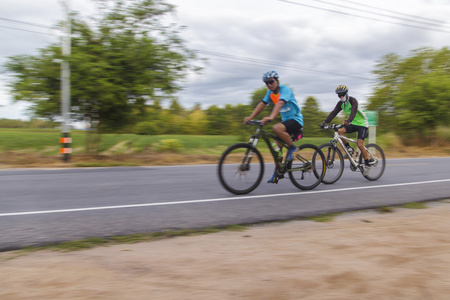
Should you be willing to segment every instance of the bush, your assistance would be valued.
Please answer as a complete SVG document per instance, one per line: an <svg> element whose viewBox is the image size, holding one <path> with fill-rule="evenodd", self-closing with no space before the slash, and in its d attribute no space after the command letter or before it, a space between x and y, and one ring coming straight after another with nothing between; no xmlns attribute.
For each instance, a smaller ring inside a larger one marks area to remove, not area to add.
<svg viewBox="0 0 450 300"><path fill-rule="evenodd" d="M376 143L382 147L387 148L394 148L398 149L403 147L403 144L401 140L396 134L392 133L387 133L385 134L377 135L376 139Z"/></svg>
<svg viewBox="0 0 450 300"><path fill-rule="evenodd" d="M179 140L175 139L164 139L166 140L162 140L157 144L155 146L155 151L160 152L176 152L174 153L180 152L183 146L181 142Z"/></svg>
<svg viewBox="0 0 450 300"><path fill-rule="evenodd" d="M154 122L145 121L137 124L136 125L133 132L139 135L156 135L160 134L160 129L158 125Z"/></svg>

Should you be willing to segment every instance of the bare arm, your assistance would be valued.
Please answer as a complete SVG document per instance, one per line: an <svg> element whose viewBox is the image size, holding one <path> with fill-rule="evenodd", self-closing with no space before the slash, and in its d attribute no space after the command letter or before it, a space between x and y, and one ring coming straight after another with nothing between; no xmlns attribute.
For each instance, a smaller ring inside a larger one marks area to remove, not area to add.
<svg viewBox="0 0 450 300"><path fill-rule="evenodd" d="M262 124L264 125L273 120L279 113L281 109L284 105L286 103L285 101L280 99L276 105L274 107L271 113L268 117L264 117L262 120Z"/></svg>
<svg viewBox="0 0 450 300"><path fill-rule="evenodd" d="M244 118L244 124L251 120L255 117L265 108L266 104L264 102L260 102L255 108L251 115L248 117Z"/></svg>

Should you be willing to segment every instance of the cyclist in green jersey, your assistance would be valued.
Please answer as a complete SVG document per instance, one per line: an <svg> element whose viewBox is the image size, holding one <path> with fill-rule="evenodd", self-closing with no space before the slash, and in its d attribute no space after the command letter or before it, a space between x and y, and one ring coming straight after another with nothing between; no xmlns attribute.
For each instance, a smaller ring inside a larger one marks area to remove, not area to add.
<svg viewBox="0 0 450 300"><path fill-rule="evenodd" d="M364 146L364 140L368 135L368 120L365 114L359 109L358 102L355 98L348 95L348 88L344 85L339 85L334 92L339 96L339 101L333 110L323 122L322 127L333 120L342 109L349 117L343 122L344 126L337 131L341 135L345 135L345 133L351 133L356 132L358 133L357 140L357 145L365 161L364 175L366 175L370 172L371 166L369 165L368 154ZM346 148L351 155L353 154L354 150L349 144L348 142L344 141Z"/></svg>

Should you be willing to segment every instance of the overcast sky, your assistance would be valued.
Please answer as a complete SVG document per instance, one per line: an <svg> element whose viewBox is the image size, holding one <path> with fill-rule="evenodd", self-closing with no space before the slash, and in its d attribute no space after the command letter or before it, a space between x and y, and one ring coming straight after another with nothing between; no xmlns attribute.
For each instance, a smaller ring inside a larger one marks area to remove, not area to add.
<svg viewBox="0 0 450 300"><path fill-rule="evenodd" d="M190 75L184 83L185 89L178 94L182 106L189 109L197 102L204 108L214 105L249 103L252 92L263 86L261 76L265 71L275 70L279 73L281 82L292 87L300 106L308 96L315 96L323 110L330 111L338 100L333 91L337 85L344 84L348 86L351 94L364 104L372 90L374 79L372 72L377 61L389 52L405 56L415 49L426 47L438 49L450 46L450 23L446 22L450 13L449 0L379 0L375 2L367 0L294 0L290 1L268 0L167 0L177 7L174 21L187 27L182 33L188 48L198 50L199 56L209 59L202 73ZM0 50L0 64L4 63L8 56L23 54L37 54L36 50L58 41L58 32L38 25L52 26L64 18L62 6L58 0L2 0L0 4L0 36L2 43ZM2 75L0 79L0 118L28 118L25 112L26 103L13 104L5 83L6 78ZM91 0L71 0L71 9L85 15L94 13Z"/></svg>

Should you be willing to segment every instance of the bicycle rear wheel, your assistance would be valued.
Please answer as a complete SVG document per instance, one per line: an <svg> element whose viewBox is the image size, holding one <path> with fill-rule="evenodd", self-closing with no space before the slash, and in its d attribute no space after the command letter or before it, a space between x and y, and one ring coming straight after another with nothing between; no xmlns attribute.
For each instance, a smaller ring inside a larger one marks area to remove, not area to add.
<svg viewBox="0 0 450 300"><path fill-rule="evenodd" d="M236 194L246 194L254 190L261 182L264 172L264 164L263 159L259 151L250 144L243 143L239 143L229 147L221 156L218 166L218 173L219 179L223 187L230 192Z"/></svg>
<svg viewBox="0 0 450 300"><path fill-rule="evenodd" d="M386 164L386 161L384 153L380 146L376 144L369 144L365 146L368 151L369 159L369 164L371 168L370 172L366 175L363 175L365 178L371 181L374 181L380 178L384 172ZM362 167L364 164L364 158L360 154L359 163Z"/></svg>
<svg viewBox="0 0 450 300"><path fill-rule="evenodd" d="M304 190L309 190L318 186L322 180L325 174L325 160L323 152L317 146L310 144L304 144L298 147L298 151L294 153L294 157L293 161L287 163L287 172L289 173L289 177L292 183L298 188Z"/></svg>
<svg viewBox="0 0 450 300"><path fill-rule="evenodd" d="M326 172L322 182L326 184L330 184L334 183L339 180L343 173L344 169L344 159L342 153L339 148L333 147L331 143L326 143L319 146L323 153L325 157L326 165Z"/></svg>

